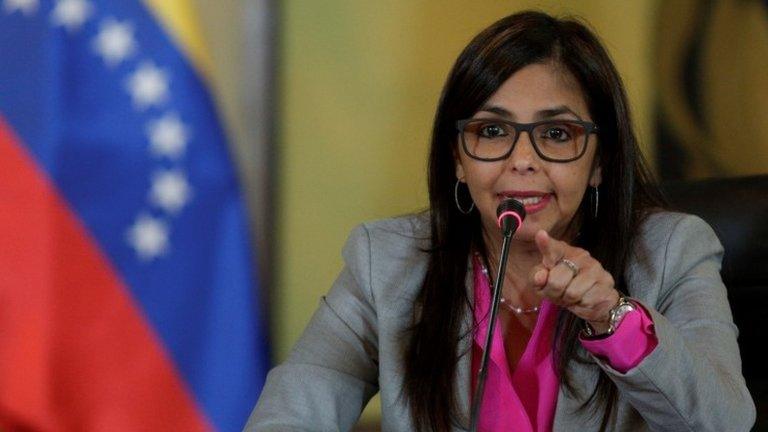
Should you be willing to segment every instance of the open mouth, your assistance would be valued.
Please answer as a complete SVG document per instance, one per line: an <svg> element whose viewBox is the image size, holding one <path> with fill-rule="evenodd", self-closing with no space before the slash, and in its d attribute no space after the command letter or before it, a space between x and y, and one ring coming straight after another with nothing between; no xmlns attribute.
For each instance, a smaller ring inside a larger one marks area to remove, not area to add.
<svg viewBox="0 0 768 432"><path fill-rule="evenodd" d="M527 214L535 213L545 208L554 195L550 193L534 192L506 192L504 193L498 194L499 199L502 200L512 198L522 203L525 208Z"/></svg>

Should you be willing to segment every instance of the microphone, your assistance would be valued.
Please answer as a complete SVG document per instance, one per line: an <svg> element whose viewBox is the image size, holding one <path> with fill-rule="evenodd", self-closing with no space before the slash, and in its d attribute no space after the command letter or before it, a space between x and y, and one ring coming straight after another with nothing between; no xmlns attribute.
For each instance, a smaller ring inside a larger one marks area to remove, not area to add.
<svg viewBox="0 0 768 432"><path fill-rule="evenodd" d="M498 313L499 305L509 249L509 244L512 236L521 225L526 216L523 204L515 199L510 198L503 201L497 208L497 223L504 236L498 270L494 284L491 309L483 352L478 378L474 394L470 415L470 432L477 432L480 408L482 404L485 383L487 379L488 364L492 338Z"/></svg>
<svg viewBox="0 0 768 432"><path fill-rule="evenodd" d="M524 205L520 201L510 198L503 201L497 208L497 224L502 230L505 237L510 236L519 228L526 216Z"/></svg>

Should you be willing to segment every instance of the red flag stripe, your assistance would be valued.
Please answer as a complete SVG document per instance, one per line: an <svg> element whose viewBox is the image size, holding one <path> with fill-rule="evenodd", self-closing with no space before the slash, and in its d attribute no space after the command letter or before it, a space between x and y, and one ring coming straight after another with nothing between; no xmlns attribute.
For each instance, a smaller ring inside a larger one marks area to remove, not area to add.
<svg viewBox="0 0 768 432"><path fill-rule="evenodd" d="M145 320L122 282L79 221L0 115L0 430L69 431L147 431L170 430L201 431L213 429L198 408L156 336Z"/></svg>

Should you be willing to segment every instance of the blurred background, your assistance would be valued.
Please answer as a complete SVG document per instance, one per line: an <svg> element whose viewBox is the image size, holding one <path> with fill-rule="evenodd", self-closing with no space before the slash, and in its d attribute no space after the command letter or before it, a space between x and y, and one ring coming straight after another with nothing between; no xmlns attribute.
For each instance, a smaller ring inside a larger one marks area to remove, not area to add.
<svg viewBox="0 0 768 432"><path fill-rule="evenodd" d="M187 49L189 37L160 12L162 0L135 3L148 9L182 55L192 59L185 67L201 76L197 91L207 92L220 120L222 146L229 151L232 170L242 189L243 213L251 228L238 231L250 239L253 271L250 286L255 287L256 320L266 323L258 337L268 337L267 347L258 343L254 350L267 350L273 364L284 359L342 266L340 250L351 228L364 221L422 210L427 207L426 159L431 123L442 86L454 59L475 34L502 16L530 7L562 16L572 15L583 18L602 38L623 77L628 92L641 147L660 180L748 175L768 172L768 79L768 3L764 0L638 0L619 2L608 0L555 1L485 0L478 2L451 0L326 1L288 0L201 0L165 2L188 3L184 17L196 22L195 38L203 48ZM3 0L5 19L30 17L53 5L24 9L29 0ZM360 421L375 428L379 405L375 399ZM257 395L261 380L254 377L250 397ZM13 108L7 103L0 105L0 116Z"/></svg>

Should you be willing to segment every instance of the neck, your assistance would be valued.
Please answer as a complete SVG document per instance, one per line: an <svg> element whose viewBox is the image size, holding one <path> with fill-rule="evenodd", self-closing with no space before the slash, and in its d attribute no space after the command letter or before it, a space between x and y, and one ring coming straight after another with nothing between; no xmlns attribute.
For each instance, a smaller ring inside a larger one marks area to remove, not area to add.
<svg viewBox="0 0 768 432"><path fill-rule="evenodd" d="M513 238L510 243L505 279L509 280L516 287L523 287L532 268L537 264L541 262L541 255L536 246L533 242L520 241ZM484 232L484 239L487 250L490 269L489 269L494 278L497 272L503 239L502 235L491 236Z"/></svg>

